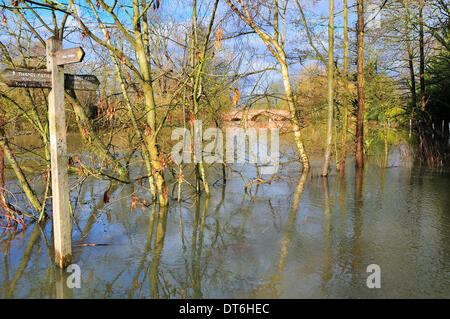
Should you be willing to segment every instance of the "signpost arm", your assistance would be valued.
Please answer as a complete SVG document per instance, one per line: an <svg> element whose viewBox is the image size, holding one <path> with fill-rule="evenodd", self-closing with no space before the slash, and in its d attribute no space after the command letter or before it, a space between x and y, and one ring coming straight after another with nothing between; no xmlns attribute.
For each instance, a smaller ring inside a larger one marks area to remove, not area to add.
<svg viewBox="0 0 450 319"><path fill-rule="evenodd" d="M55 257L56 265L60 267L65 267L71 264L72 255L71 250L71 239L72 239L69 207L70 203L67 168L68 163L66 139L66 130L64 100L64 68L57 65L56 58L56 52L62 48L62 42L55 37L51 37L46 41L47 59L47 70L51 72L52 88L49 95L49 108L48 112L50 137L51 161L52 191L53 222Z"/></svg>

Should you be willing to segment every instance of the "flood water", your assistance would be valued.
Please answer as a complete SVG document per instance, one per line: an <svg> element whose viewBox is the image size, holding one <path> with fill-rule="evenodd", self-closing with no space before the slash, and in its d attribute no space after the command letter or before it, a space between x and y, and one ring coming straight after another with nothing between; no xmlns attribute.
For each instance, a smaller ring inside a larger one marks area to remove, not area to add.
<svg viewBox="0 0 450 319"><path fill-rule="evenodd" d="M245 194L241 178L237 175L229 176L225 185L219 177L213 185L210 199L188 196L179 204L174 200L166 211L139 204L131 211L132 196L148 197L148 192L134 185L111 185L109 202L104 204L104 192L111 184L92 178L86 179L80 188L73 189L71 194L75 217L73 228L73 260L81 269L81 288L67 289L65 282L67 274L54 268L50 219L42 228L35 224L19 234L1 233L0 298L385 298L450 298L450 174L446 172L433 172L425 169L400 167L382 169L369 161L361 175L356 172L350 160L342 180L334 171L327 180L316 176L321 162L314 163L312 174L301 176L297 164L284 165L280 168L277 180L251 188ZM366 284L369 264L378 264L381 270L381 288L369 289ZM15 184L10 176L8 187ZM91 247L85 244L105 244ZM71 176L72 184L77 177Z"/></svg>

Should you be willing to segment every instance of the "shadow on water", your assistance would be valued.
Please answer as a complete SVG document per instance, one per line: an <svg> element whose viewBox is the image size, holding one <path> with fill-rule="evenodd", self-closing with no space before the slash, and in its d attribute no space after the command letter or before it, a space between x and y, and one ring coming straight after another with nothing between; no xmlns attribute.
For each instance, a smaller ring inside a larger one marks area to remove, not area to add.
<svg viewBox="0 0 450 319"><path fill-rule="evenodd" d="M249 297L294 298L449 297L448 272L450 261L450 219L448 190L449 174L402 167L383 169L368 165L364 170L351 169L350 164L344 176L330 174L328 179L318 178L309 172L298 173L298 167L288 166L279 171L280 177L268 185L255 185L244 193L242 179L229 175L226 184L214 184L210 199L203 196L193 197L162 209L157 206L132 207L132 197L145 198L147 192L138 187L87 179L73 197L76 201L73 228L74 240L73 257L81 272L81 288L69 289L66 284L69 273L54 268L51 221L40 225L36 224L19 234L1 234L2 260L0 264L0 298L244 298ZM373 262L381 266L382 289L368 289L366 267Z"/></svg>

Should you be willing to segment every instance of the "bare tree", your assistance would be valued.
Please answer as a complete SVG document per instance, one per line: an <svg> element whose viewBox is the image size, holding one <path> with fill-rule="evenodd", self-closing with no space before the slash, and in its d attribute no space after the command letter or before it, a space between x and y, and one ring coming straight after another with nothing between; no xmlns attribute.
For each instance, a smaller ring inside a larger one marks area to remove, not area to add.
<svg viewBox="0 0 450 319"><path fill-rule="evenodd" d="M333 119L334 103L334 41L334 0L329 0L329 13L328 36L328 62L327 66L328 88L328 105L327 128L327 132L324 159L321 176L327 176L328 174L329 162L331 150L332 136Z"/></svg>
<svg viewBox="0 0 450 319"><path fill-rule="evenodd" d="M364 0L357 0L357 17L358 15L357 24L357 97L358 101L357 108L356 141L356 152L355 156L356 160L356 166L361 169L364 165L364 159L363 155L364 151L364 116L365 106L364 83Z"/></svg>
<svg viewBox="0 0 450 319"><path fill-rule="evenodd" d="M299 113L296 107L289 75L289 70L285 50L285 35L286 11L287 1L283 1L281 8L278 0L273 0L273 3L271 4L272 10L263 10L266 8L256 6L242 0L238 0L234 3L230 0L225 0L234 13L255 32L256 32L271 53L277 60L280 65L286 99L292 119L292 123L296 145L298 149L300 158L304 169L309 168L310 164L304 145L301 131L300 130L300 118ZM263 29L261 22L259 25L255 19L258 15L262 15L266 13L268 17L262 19L264 23L269 22L273 29L271 33ZM282 33L279 28L280 18L283 26Z"/></svg>
<svg viewBox="0 0 450 319"><path fill-rule="evenodd" d="M419 0L419 44L420 60L419 64L420 86L420 98L421 110L425 110L425 65L424 42L424 29L423 12L424 2L423 0Z"/></svg>
<svg viewBox="0 0 450 319"><path fill-rule="evenodd" d="M348 0L343 0L344 27L343 31L344 35L344 53L343 57L344 71L344 95L343 106L342 121L341 144L341 152L340 171L340 175L343 176L345 168L346 154L346 145L348 125L348 112L349 86L348 75L349 71L348 67L349 53L348 28Z"/></svg>

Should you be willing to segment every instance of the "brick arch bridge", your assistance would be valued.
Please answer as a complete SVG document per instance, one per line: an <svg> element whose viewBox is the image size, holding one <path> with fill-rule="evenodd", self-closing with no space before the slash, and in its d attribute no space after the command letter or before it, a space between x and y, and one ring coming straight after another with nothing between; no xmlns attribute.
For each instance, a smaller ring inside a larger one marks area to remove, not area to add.
<svg viewBox="0 0 450 319"><path fill-rule="evenodd" d="M253 109L249 110L234 110L224 114L223 118L225 126L239 126L242 124L247 127L259 127L280 128L288 126L290 123L291 116L289 111L285 110L269 109ZM257 121L262 118L267 118L269 121Z"/></svg>

